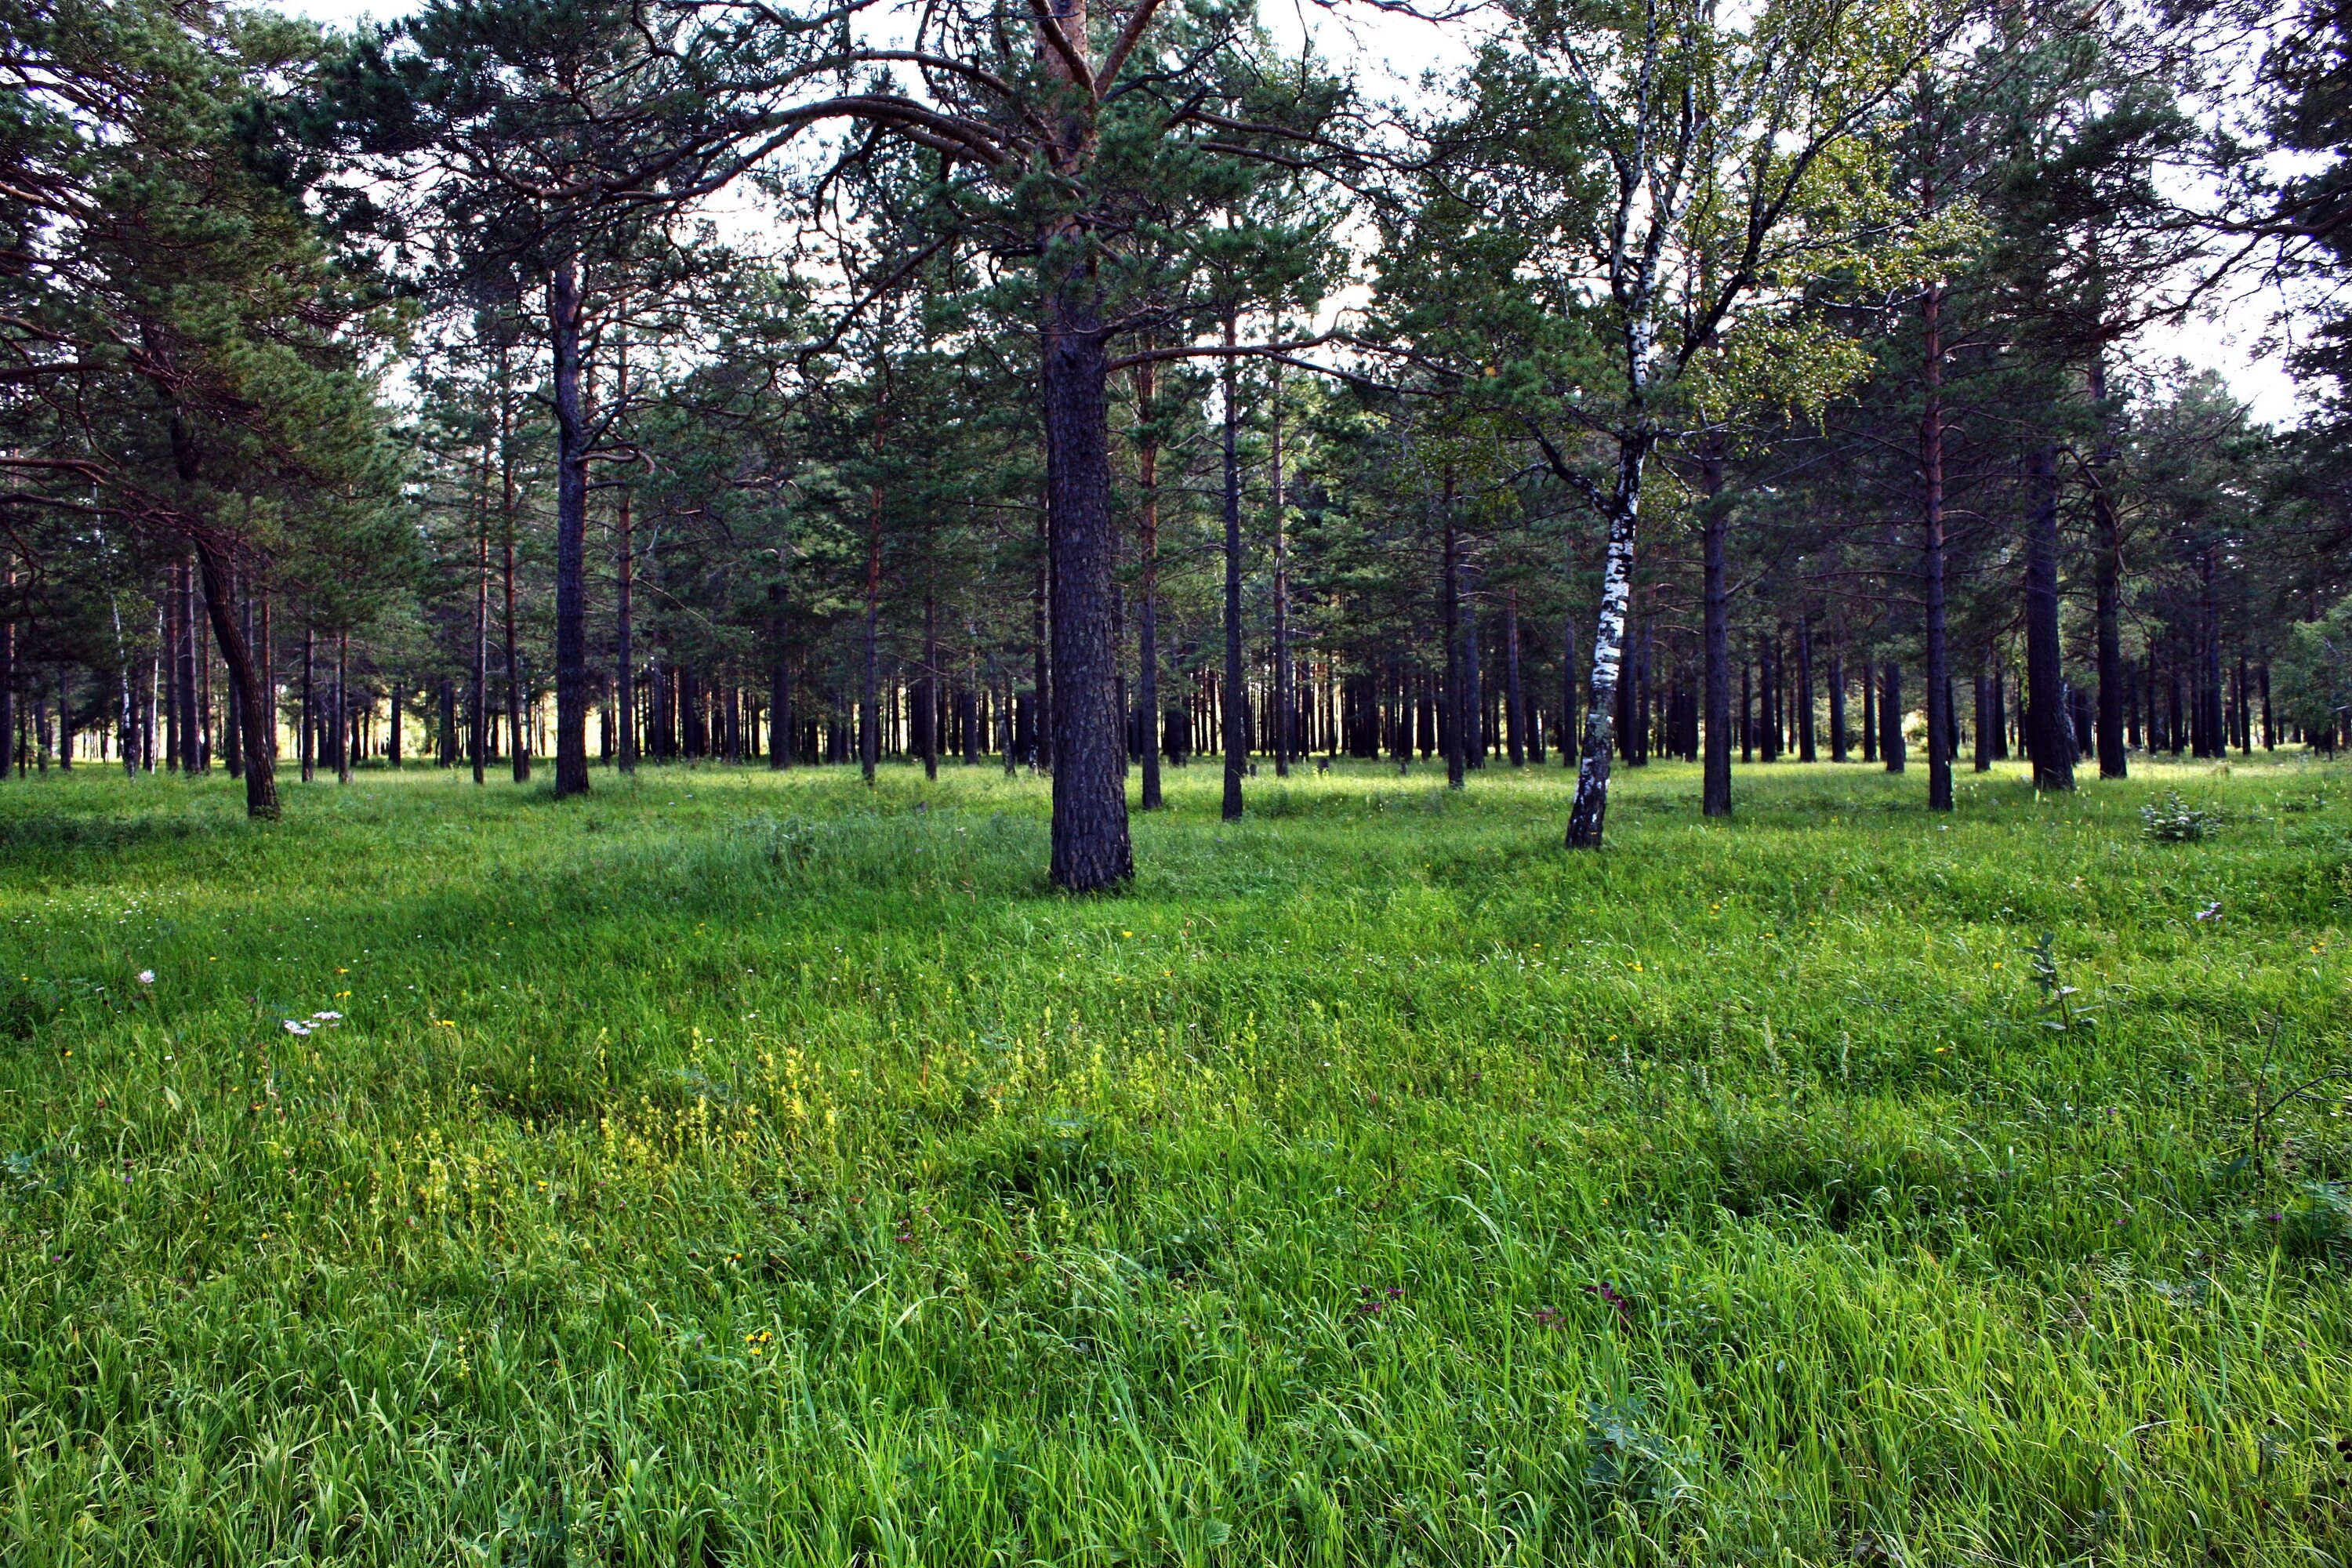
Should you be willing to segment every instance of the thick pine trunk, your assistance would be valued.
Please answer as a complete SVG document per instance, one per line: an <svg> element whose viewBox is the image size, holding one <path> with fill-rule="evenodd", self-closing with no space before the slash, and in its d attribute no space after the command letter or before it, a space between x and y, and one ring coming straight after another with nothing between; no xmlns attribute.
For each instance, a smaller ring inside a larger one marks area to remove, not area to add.
<svg viewBox="0 0 2352 1568"><path fill-rule="evenodd" d="M1110 888L1132 877L1133 864L1125 793L1124 725L1116 702L1117 649L1111 633L1111 485L1108 414L1108 360L1103 326L1091 277L1069 279L1048 300L1042 350L1052 569L1052 879L1066 890L1084 892Z"/></svg>
<svg viewBox="0 0 2352 1568"><path fill-rule="evenodd" d="M1046 500L1051 517L1051 614L1054 617L1054 882L1074 893L1090 893L1135 877L1134 847L1127 836L1127 755L1115 691L1118 652L1110 637L1110 367L1098 306L1089 293L1092 279L1073 279L1047 307L1045 337L1045 422L1046 426Z"/></svg>
<svg viewBox="0 0 2352 1568"><path fill-rule="evenodd" d="M206 607L229 677L239 697L236 710L242 730L241 743L246 758L244 775L248 818L275 821L281 813L274 778L273 746L268 731L269 705L262 689L263 677L234 614L226 571L205 543L196 546L202 572Z"/></svg>
<svg viewBox="0 0 2352 1568"><path fill-rule="evenodd" d="M2065 700L2059 625L2056 453L2053 446L2037 445L2029 459L2032 510L2026 531L2025 599L2027 642L2027 705L2028 747L2036 788L2070 791L2074 788L2073 747Z"/></svg>
<svg viewBox="0 0 2352 1568"><path fill-rule="evenodd" d="M557 473L556 659L556 795L565 797L589 790L586 731L589 699L585 621L585 543L587 426L581 389L582 306L577 263L568 258L556 268L550 284L549 310L552 353L552 398L558 437ZM519 731L515 739L517 778L528 778L527 749Z"/></svg>

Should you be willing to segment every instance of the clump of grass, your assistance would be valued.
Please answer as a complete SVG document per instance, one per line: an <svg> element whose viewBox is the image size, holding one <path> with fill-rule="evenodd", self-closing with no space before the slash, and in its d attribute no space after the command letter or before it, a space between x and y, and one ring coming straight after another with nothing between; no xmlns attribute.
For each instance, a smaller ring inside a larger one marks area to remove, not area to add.
<svg viewBox="0 0 2352 1568"><path fill-rule="evenodd" d="M2314 764L2256 760L2229 781L2158 765L2233 811L2290 793L2313 807L2184 862L2110 785L2040 802L2016 769L1973 780L1952 817L1926 813L1916 775L1792 763L1741 770L1735 822L1702 822L1695 767L1623 769L1606 853L1559 849L1568 774L1490 766L1458 795L1382 764L1257 782L1274 813L1222 825L1213 767L1170 770L1170 810L1137 820L1139 882L1117 898L1066 900L1043 881L1046 784L987 769L881 772L651 767L573 803L422 770L289 789L284 824L247 827L232 784L76 773L0 787L0 1561L12 1563L1147 1562L1208 1563L2335 1561L2347 1552L2352 1269L2342 1238L2352 1148L2335 1070L2352 808ZM2272 1021L2251 1102L2248 1019Z"/></svg>

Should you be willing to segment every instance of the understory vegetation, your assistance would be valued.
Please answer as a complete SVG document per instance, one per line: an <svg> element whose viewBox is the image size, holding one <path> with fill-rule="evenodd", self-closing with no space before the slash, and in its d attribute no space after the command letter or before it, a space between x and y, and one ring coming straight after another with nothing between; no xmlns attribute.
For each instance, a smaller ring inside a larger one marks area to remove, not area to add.
<svg viewBox="0 0 2352 1568"><path fill-rule="evenodd" d="M1120 896L1073 900L1046 884L1047 785L986 768L846 770L652 769L567 801L414 770L291 793L286 823L248 824L236 784L75 769L0 795L0 1557L14 1564L347 1563L2340 1563L2352 1546L2352 1153L2344 1005L2352 792L2341 769L2304 758L2144 766L2131 781L2039 796L2021 767L1961 777L1948 818L1876 769L1752 769L1736 824L1699 817L1696 765L1626 770L1603 855L1558 847L1570 774L1494 770L1469 791L1361 763L1254 784L1250 818L1222 824L1213 769L1171 770L1168 811L1137 817L1137 880Z"/></svg>

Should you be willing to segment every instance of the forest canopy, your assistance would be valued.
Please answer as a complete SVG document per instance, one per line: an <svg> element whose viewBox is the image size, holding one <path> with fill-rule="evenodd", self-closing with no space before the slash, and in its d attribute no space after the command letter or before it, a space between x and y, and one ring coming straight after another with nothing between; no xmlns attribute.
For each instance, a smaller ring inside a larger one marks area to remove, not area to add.
<svg viewBox="0 0 2352 1568"><path fill-rule="evenodd" d="M1824 1L1367 7L1387 37L1447 38L1467 64L1406 91L1328 51L1346 6L1298 34L1224 0L783 6L765 0L442 0L352 31L188 0L20 0L1 7L0 726L17 770L95 763L241 776L253 816L278 814L276 774L422 763L587 792L596 773L684 759L1025 768L1052 776L1054 880L1086 891L1130 875L1129 775L1155 810L1164 768L1220 755L1228 817L1247 810L1249 772L1349 758L1577 769L1569 843L1601 844L1612 769L1675 755L1704 762L1704 812L1734 812L1732 755L1918 763L1928 805L1949 809L1954 770L2022 753L2044 789L2129 772L2131 753L2343 743L2352 676L2345 662L2351 34L2340 7ZM2302 406L2284 428L2165 350L2226 310L2290 344Z"/></svg>

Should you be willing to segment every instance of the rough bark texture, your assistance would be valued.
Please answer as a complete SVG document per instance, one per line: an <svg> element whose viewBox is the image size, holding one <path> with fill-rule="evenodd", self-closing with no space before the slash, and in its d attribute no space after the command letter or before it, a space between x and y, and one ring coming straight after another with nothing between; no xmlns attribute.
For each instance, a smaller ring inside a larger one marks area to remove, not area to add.
<svg viewBox="0 0 2352 1568"><path fill-rule="evenodd" d="M2060 636L2057 564L2057 486L2055 447L2043 444L2034 448L2029 463L2033 509L2026 529L2025 601L2027 640L2027 712L2028 745L2036 787L2043 789L2074 789L2073 746L2064 695Z"/></svg>
<svg viewBox="0 0 2352 1568"><path fill-rule="evenodd" d="M587 426L581 395L581 300L577 265L568 260L557 268L550 284L549 310L553 366L553 405L558 435L556 610L556 795L561 797L588 792L586 723L590 698L585 631L585 542ZM520 761L526 751L520 733L514 738L519 776L529 776Z"/></svg>
<svg viewBox="0 0 2352 1568"><path fill-rule="evenodd" d="M1120 884L1132 876L1133 864L1125 793L1123 725L1115 697L1117 650L1111 633L1110 467L1107 404L1108 364L1103 325L1088 278L1066 281L1050 299L1042 345L1044 411L1048 430L1048 487L1051 524L1053 792L1051 876L1058 887L1087 892Z"/></svg>
<svg viewBox="0 0 2352 1568"><path fill-rule="evenodd" d="M210 547L197 543L207 611L230 679L239 697L236 710L243 731L241 741L246 758L244 776L248 818L275 821L281 813L275 784L271 740L267 732L268 704L262 690L263 678L236 617L226 572Z"/></svg>

